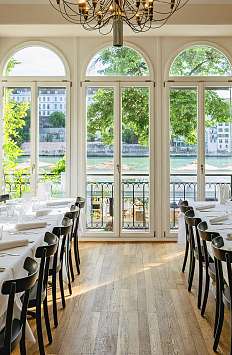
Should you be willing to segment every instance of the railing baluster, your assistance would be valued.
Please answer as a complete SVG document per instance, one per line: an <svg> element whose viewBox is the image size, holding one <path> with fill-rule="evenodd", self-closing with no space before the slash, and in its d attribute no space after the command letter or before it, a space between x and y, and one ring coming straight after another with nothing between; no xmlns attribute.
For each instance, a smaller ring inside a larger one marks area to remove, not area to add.
<svg viewBox="0 0 232 355"><path fill-rule="evenodd" d="M101 187L101 202L102 200L101 207L101 225L103 229L104 223L104 216L103 212L104 208L104 187L102 182Z"/></svg>
<svg viewBox="0 0 232 355"><path fill-rule="evenodd" d="M134 183L132 183L132 201L133 207L132 212L133 210L132 215L132 223L134 229L135 226L135 203L134 188Z"/></svg>

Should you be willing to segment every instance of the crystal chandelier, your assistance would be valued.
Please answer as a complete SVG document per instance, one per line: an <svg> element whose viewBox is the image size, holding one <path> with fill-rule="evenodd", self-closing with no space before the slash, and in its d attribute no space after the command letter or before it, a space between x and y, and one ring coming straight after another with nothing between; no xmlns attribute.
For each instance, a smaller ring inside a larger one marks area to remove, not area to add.
<svg viewBox="0 0 232 355"><path fill-rule="evenodd" d="M124 21L135 33L145 32L153 28L158 28L164 25L173 14L184 6L189 0L49 0L52 6L67 20L72 23L81 24L83 28L90 31L97 30L102 34L105 35L113 31L113 45L119 47L123 46L123 25Z"/></svg>

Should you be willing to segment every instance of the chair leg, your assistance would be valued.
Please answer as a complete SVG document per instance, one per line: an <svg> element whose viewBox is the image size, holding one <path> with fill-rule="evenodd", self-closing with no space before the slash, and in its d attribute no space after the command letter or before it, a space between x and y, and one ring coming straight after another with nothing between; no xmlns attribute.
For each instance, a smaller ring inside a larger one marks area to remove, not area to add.
<svg viewBox="0 0 232 355"><path fill-rule="evenodd" d="M25 335L25 330L26 324L24 324L22 330L22 334L20 342L20 355L26 355L26 350Z"/></svg>
<svg viewBox="0 0 232 355"><path fill-rule="evenodd" d="M209 275L206 267L205 282L205 286L204 295L201 311L201 315L204 316L205 311L207 303L209 290L209 289L210 280Z"/></svg>
<svg viewBox="0 0 232 355"><path fill-rule="evenodd" d="M62 267L61 270L59 272L59 281L61 296L62 302L62 306L64 309L66 305L65 300L64 291L63 280L63 276Z"/></svg>
<svg viewBox="0 0 232 355"><path fill-rule="evenodd" d="M52 294L53 310L54 325L55 329L58 325L58 321L57 308L56 289L56 271L54 271L52 275Z"/></svg>
<svg viewBox="0 0 232 355"><path fill-rule="evenodd" d="M69 259L70 261L69 255L69 251L67 251L67 254L65 258L66 272L67 272L68 284L69 294L72 295L71 279L70 272L70 268Z"/></svg>
<svg viewBox="0 0 232 355"><path fill-rule="evenodd" d="M75 279L74 274L73 264L72 257L72 253L70 249L69 256L69 261L71 276L72 281L73 283Z"/></svg>
<svg viewBox="0 0 232 355"><path fill-rule="evenodd" d="M232 355L232 310L230 306L230 355Z"/></svg>
<svg viewBox="0 0 232 355"><path fill-rule="evenodd" d="M218 319L217 324L215 335L213 347L213 349L216 353L218 345L220 338L221 333L224 319L224 305L222 300L220 300L219 309L219 315Z"/></svg>
<svg viewBox="0 0 232 355"><path fill-rule="evenodd" d="M74 254L76 266L78 275L80 274L80 266L79 268L80 262L79 251L78 246L78 242L77 237L74 237Z"/></svg>
<svg viewBox="0 0 232 355"><path fill-rule="evenodd" d="M44 316L47 333L49 345L50 344L52 343L52 334L50 324L49 315L48 310L47 297L46 297L43 303Z"/></svg>
<svg viewBox="0 0 232 355"><path fill-rule="evenodd" d="M189 242L190 241L186 240L185 253L183 264L182 268L182 272L184 273L188 257L189 247Z"/></svg>
<svg viewBox="0 0 232 355"><path fill-rule="evenodd" d="M203 276L202 278L203 274L203 266L201 260L199 260L199 271L198 288L198 301L197 303L198 309L201 309L201 305L202 293L202 288Z"/></svg>
<svg viewBox="0 0 232 355"><path fill-rule="evenodd" d="M189 293L190 291L191 293L192 284L194 275L195 267L195 257L193 253L193 252L192 250L191 255L190 265L189 272L188 288Z"/></svg>
<svg viewBox="0 0 232 355"><path fill-rule="evenodd" d="M43 338L42 328L41 313L41 304L38 310L37 308L36 322L37 332L39 348L39 351L40 355L45 355L44 345Z"/></svg>

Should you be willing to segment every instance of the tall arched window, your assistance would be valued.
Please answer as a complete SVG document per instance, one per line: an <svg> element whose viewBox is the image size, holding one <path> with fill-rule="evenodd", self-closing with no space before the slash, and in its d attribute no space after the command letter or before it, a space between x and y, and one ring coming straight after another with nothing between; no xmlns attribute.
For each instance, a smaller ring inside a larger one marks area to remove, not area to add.
<svg viewBox="0 0 232 355"><path fill-rule="evenodd" d="M87 224L87 231L99 231L112 232L117 235L135 231L143 233L150 232L153 227L150 218L151 211L150 205L150 99L151 83L146 82L151 75L147 61L142 54L134 49L125 46L121 48L107 47L101 50L94 55L87 66L86 75L92 82L86 84L86 109L87 145L86 160L85 164L87 177Z"/></svg>
<svg viewBox="0 0 232 355"><path fill-rule="evenodd" d="M170 76L208 76L227 76L232 75L231 64L227 57L221 52L217 49L213 47L206 45L195 45L184 50L175 58L170 68Z"/></svg>
<svg viewBox="0 0 232 355"><path fill-rule="evenodd" d="M170 67L169 76L171 80L169 87L170 153L170 185L171 227L177 227L176 209L179 199L195 200L197 199L218 200L220 195L218 190L220 183L228 185L232 156L232 115L232 89L228 80L232 74L231 64L228 57L215 47L208 45L193 45L176 56Z"/></svg>
<svg viewBox="0 0 232 355"><path fill-rule="evenodd" d="M4 84L4 141L3 148L4 154L3 169L5 188L12 195L17 197L26 192L36 192L56 196L63 195L66 190L65 181L67 144L66 137L66 129L68 93L69 85L63 82L63 78L67 78L66 65L56 52L46 46L31 44L15 51L7 60L4 66L3 75L8 78ZM19 85L17 77L21 77ZM46 83L43 84L44 77L46 77Z"/></svg>

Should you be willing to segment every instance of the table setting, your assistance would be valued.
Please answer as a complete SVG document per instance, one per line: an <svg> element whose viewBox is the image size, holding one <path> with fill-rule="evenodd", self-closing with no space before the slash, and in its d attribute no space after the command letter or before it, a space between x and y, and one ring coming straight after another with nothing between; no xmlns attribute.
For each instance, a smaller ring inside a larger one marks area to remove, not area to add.
<svg viewBox="0 0 232 355"><path fill-rule="evenodd" d="M44 235L46 231L52 231L53 227L60 225L64 215L75 201L75 198L54 199L42 200L28 197L24 199L9 200L0 210L0 288L5 280L26 276L23 268L23 264L26 257L34 257L37 247L43 244ZM5 315L7 304L7 297L0 293L0 330L5 325ZM27 326L27 337L29 341L34 341L34 337L28 325ZM16 302L14 312L19 312L21 303L19 298Z"/></svg>

